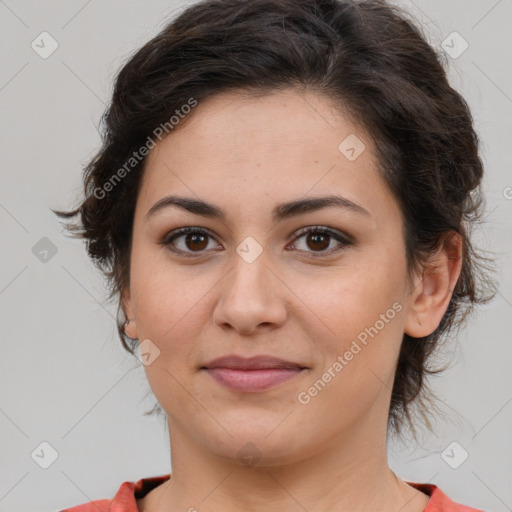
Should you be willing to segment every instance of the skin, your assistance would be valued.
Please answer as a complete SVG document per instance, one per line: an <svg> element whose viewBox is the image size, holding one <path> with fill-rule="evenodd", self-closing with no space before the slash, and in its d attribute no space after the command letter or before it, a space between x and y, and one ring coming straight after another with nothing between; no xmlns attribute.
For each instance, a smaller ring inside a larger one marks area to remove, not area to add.
<svg viewBox="0 0 512 512"><path fill-rule="evenodd" d="M123 305L129 321L126 331L130 337L151 341L161 352L145 369L151 388L168 417L171 448L172 478L137 501L139 511L189 510L190 506L202 511L267 510L270 502L273 510L422 512L430 498L396 477L387 464L386 427L393 379L403 333L419 338L434 331L445 312L461 268L460 237L449 238L422 272L408 278L400 208L379 172L375 149L369 134L346 118L330 99L317 92L289 89L257 97L232 92L219 94L202 101L185 120L150 152L135 211L129 287L123 291ZM225 389L200 368L213 358L234 353L245 356L265 354L303 363L309 369L269 390L250 394ZM402 308L307 405L298 402L298 394L308 390L351 345L354 339L397 302ZM329 207L276 222L270 214L277 203L336 194L362 206L369 216L347 208ZM212 219L171 206L147 218L146 214L157 201L171 194L206 201L226 210L226 220ZM173 244L193 257L176 254L160 243L171 231L187 226L209 229L211 236L195 244L182 235ZM319 250L308 235L296 236L301 228L315 225L334 228L354 240L349 246L328 235ZM349 134L356 134L367 148L352 162L337 147ZM248 236L257 241L263 252L250 264L235 251ZM248 442L255 446L255 463L251 466L237 455Z"/></svg>

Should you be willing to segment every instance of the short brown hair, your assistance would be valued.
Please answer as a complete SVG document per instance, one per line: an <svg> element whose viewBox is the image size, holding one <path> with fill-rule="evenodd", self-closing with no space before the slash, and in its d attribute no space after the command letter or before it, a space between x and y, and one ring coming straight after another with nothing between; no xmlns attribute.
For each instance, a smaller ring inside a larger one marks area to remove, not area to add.
<svg viewBox="0 0 512 512"><path fill-rule="evenodd" d="M421 403L420 411L425 419L425 401L429 396L424 376L438 372L427 364L443 336L459 326L474 304L489 301L494 292L486 273L490 259L475 251L469 238L470 227L482 217L483 205L480 186L483 170L478 151L479 142L467 103L448 83L441 54L437 53L404 11L381 0L206 0L190 6L131 57L118 74L111 102L104 115L103 146L84 170L84 198L74 211L54 211L63 218L80 217L76 224L68 223L69 231L86 240L88 253L108 279L111 300L129 284L130 255L134 212L146 158L138 160L115 186L105 186L155 131L155 127L169 125L170 116L193 98L198 102L217 93L232 90L247 90L262 93L288 87L308 87L331 97L371 134L377 147L382 173L403 211L408 269L417 270L438 247L446 234L455 231L461 235L463 246L462 270L447 310L435 332L418 340L404 334L392 392L388 423L398 434L405 418L413 429L409 406ZM118 331L124 347L133 354L134 346L126 339L119 320Z"/></svg>

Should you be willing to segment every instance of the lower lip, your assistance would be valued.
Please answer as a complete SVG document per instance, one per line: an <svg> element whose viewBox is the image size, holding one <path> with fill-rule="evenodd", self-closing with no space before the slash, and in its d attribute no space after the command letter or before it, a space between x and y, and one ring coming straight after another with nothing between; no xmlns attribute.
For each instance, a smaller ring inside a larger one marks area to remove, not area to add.
<svg viewBox="0 0 512 512"><path fill-rule="evenodd" d="M299 368L288 369L280 368L248 370L222 368L205 369L214 379L224 386L233 390L244 392L254 392L263 391L271 388L300 374L303 370Z"/></svg>

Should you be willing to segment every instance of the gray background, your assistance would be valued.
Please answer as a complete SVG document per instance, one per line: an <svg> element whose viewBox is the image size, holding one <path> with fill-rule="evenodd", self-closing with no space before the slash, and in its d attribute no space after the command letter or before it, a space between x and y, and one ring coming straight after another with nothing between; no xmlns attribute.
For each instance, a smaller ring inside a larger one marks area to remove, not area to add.
<svg viewBox="0 0 512 512"><path fill-rule="evenodd" d="M82 242L68 238L49 209L73 207L81 189L81 169L99 146L98 123L111 91L112 80L127 56L154 35L186 3L175 1L46 1L0 0L1 64L0 68L1 156L0 220L2 228L2 263L0 273L1 340L0 379L0 511L51 511L96 499L112 497L122 482L170 472L168 436L161 418L142 416L154 403L141 364L123 352L115 330L115 306L106 303L102 277L87 258ZM451 83L468 99L482 142L482 153L486 167L487 218L476 238L497 255L500 289L494 302L481 309L446 352L452 368L433 381L447 419L436 426L436 435L424 434L418 444L411 440L390 444L390 464L403 479L436 483L454 500L494 512L512 510L512 445L510 436L512 421L511 346L512 289L509 259L512 252L512 184L510 143L512 139L511 34L509 28L512 11L511 0L421 0L402 2L428 32L431 43L438 47L455 30L470 44L467 50L456 58L448 57ZM45 60L30 47L43 30L49 32L60 46ZM470 457L455 470L440 455L454 441L460 444L450 454L455 463L466 450ZM59 456L46 470L39 466L51 452L39 445L46 440ZM42 253L47 237L58 252Z"/></svg>

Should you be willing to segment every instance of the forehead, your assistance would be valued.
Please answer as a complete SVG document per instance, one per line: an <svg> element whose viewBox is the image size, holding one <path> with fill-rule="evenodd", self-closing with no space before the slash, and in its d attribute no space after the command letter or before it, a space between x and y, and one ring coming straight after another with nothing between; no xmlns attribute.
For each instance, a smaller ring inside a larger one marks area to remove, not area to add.
<svg viewBox="0 0 512 512"><path fill-rule="evenodd" d="M371 204L391 201L390 193L378 170L378 163L373 142L364 129L350 121L339 106L320 93L290 89L256 96L241 92L222 93L206 99L198 104L180 126L160 142L150 151L146 165L140 199L146 210L166 194L177 193L204 198L216 197L214 203L231 204L238 214L249 207L248 198L261 208L267 203L274 204L294 197L324 195L339 192L354 202Z"/></svg>
<svg viewBox="0 0 512 512"><path fill-rule="evenodd" d="M246 160L250 155L263 154L276 158L284 154L290 159L300 161L303 154L327 153L337 153L339 143L350 135L357 135L365 141L367 147L372 145L372 141L361 126L357 126L345 115L342 104L333 100L325 95L312 91L302 91L291 89L253 95L246 91L226 92L209 97L202 101L192 111L150 155L150 160L158 159L159 150L164 150L170 146L174 149L187 149L200 147L202 151L195 154L195 159L200 160L216 152L223 161L239 158ZM372 157L372 148L368 148L367 160ZM223 147L230 147L231 151L227 153L223 151Z"/></svg>

